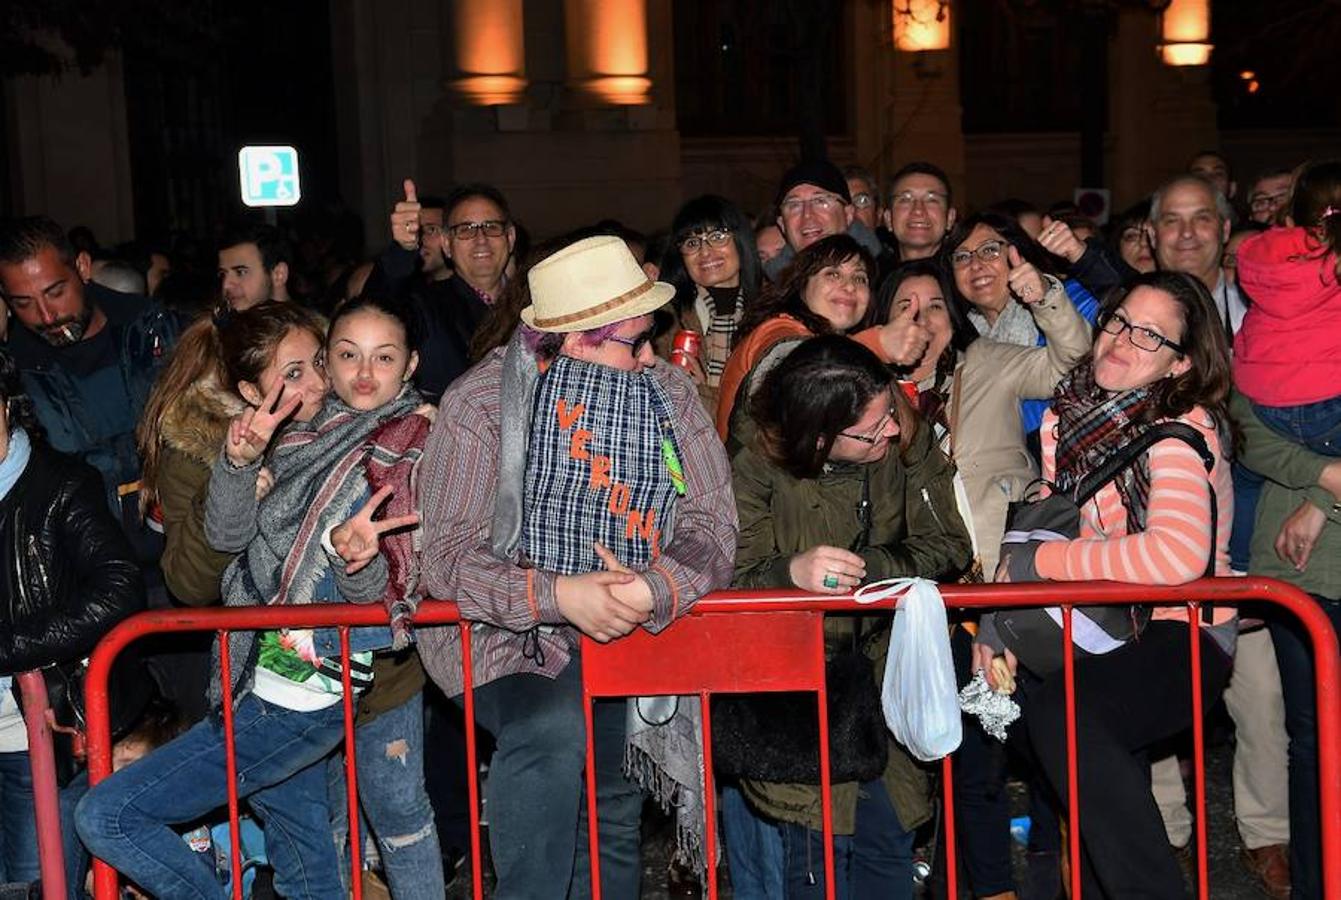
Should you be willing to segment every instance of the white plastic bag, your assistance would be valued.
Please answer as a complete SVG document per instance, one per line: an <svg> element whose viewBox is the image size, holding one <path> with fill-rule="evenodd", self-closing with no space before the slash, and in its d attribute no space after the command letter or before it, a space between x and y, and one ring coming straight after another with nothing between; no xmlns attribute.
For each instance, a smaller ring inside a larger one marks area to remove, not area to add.
<svg viewBox="0 0 1341 900"><path fill-rule="evenodd" d="M863 586L855 593L855 600L868 603L900 594L893 623L883 679L882 704L885 720L894 737L917 759L928 762L940 759L957 749L962 739L962 726L944 602L935 583L922 577L884 580Z"/></svg>

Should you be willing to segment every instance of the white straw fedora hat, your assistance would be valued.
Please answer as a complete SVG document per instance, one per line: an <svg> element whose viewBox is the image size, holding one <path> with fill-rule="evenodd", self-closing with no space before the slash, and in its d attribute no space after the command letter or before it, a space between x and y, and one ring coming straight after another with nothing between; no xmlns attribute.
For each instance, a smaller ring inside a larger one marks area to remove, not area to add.
<svg viewBox="0 0 1341 900"><path fill-rule="evenodd" d="M597 236L576 241L532 267L527 275L533 303L521 311L522 322L536 331L562 333L587 330L649 313L661 307L674 296L675 288L669 284L650 280L623 241L615 236Z"/></svg>

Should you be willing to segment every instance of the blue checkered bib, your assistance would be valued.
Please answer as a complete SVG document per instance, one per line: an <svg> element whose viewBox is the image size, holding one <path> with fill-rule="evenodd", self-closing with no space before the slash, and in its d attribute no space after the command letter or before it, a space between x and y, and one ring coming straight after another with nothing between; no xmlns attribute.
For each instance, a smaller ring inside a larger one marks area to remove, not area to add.
<svg viewBox="0 0 1341 900"><path fill-rule="evenodd" d="M610 550L624 565L641 572L660 554L660 535L671 514L677 493L668 464L666 442L672 459L679 460L666 392L650 373L634 373L560 356L540 375L535 394L526 467L521 552L534 567L560 574L585 574L603 568L592 546L597 541Z"/></svg>

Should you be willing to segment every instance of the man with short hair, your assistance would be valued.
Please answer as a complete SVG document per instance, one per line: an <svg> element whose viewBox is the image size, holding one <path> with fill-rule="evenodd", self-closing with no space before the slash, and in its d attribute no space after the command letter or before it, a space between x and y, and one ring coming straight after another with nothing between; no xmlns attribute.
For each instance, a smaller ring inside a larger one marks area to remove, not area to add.
<svg viewBox="0 0 1341 900"><path fill-rule="evenodd" d="M1273 224L1279 210L1284 207L1289 198L1294 174L1289 169L1270 169L1259 176L1253 183L1248 195L1250 218L1254 221L1266 224Z"/></svg>
<svg viewBox="0 0 1341 900"><path fill-rule="evenodd" d="M1207 179L1194 175L1180 175L1165 183L1152 194L1150 221L1148 227L1155 259L1160 269L1181 272L1197 277L1210 291L1222 324L1231 343L1247 310L1236 283L1225 276L1222 266L1223 249L1231 230L1231 210L1227 199Z"/></svg>
<svg viewBox="0 0 1341 900"><path fill-rule="evenodd" d="M495 350L447 389L425 449L419 499L425 530L421 560L426 594L454 600L472 623L475 719L498 739L489 774L490 841L499 897L560 898L590 895L582 779L586 736L580 670L581 635L605 644L641 629L657 633L689 610L701 595L730 583L737 538L737 521L727 457L691 379L678 367L659 363L652 350L653 312L673 297L674 287L649 280L620 238L599 236L576 241L533 267L528 274L532 303L521 312L522 326L506 347ZM597 702L594 713L602 891L609 897L637 897L641 878L638 843L642 794L621 772L626 751L665 799L666 774L622 700ZM418 642L424 665L445 694L458 699L464 690L460 630L453 626L421 629ZM682 703L662 728L692 727L692 712ZM702 797L697 786L676 796Z"/></svg>
<svg viewBox="0 0 1341 900"><path fill-rule="evenodd" d="M850 194L854 211L854 218L873 231L880 226L883 211L880 205L880 195L876 178L865 168L858 165L849 165L842 169Z"/></svg>
<svg viewBox="0 0 1341 900"><path fill-rule="evenodd" d="M92 262L87 252L75 252L63 229L49 218L41 216L9 220L0 225L0 290L19 327L11 327L7 350L12 355L51 446L91 463L102 474L109 504L144 562L152 561L156 542L139 521L138 489L141 467L135 440L136 425L158 371L165 364L179 332L179 323L148 297L113 292L91 281Z"/></svg>
<svg viewBox="0 0 1341 900"><path fill-rule="evenodd" d="M440 196L427 195L420 198L419 225L419 236L420 272L425 281L435 282L444 281L451 277L453 272L449 259L444 251L445 200Z"/></svg>
<svg viewBox="0 0 1341 900"><path fill-rule="evenodd" d="M249 309L268 300L288 302L292 299L287 287L292 261L292 251L288 242L277 228L262 224L247 224L228 232L220 243L218 253L218 271L222 297L231 309L239 311Z"/></svg>
<svg viewBox="0 0 1341 900"><path fill-rule="evenodd" d="M915 161L904 166L893 176L884 213L884 222L896 241L899 259L903 261L933 257L940 252L942 242L956 221L956 211L952 204L952 194L948 177L942 169L929 162Z"/></svg>
<svg viewBox="0 0 1341 900"><path fill-rule="evenodd" d="M1204 150L1191 157L1187 167L1187 173L1200 176L1216 187L1228 200L1233 201L1237 192L1237 183L1233 180L1231 168L1226 157L1216 150Z"/></svg>
<svg viewBox="0 0 1341 900"><path fill-rule="evenodd" d="M495 186L479 183L459 185L444 200L442 227L434 232L431 215L426 221L413 179L404 179L404 199L396 203L390 218L392 242L383 252L367 282L365 293L385 293L405 298L416 311L421 323L421 364L415 374L415 384L429 402L436 402L445 389L470 366L470 343L506 284L506 269L516 241L516 232L505 198ZM422 266L425 252L444 258L445 279L415 280L416 266Z"/></svg>
<svg viewBox="0 0 1341 900"><path fill-rule="evenodd" d="M848 185L840 170L827 160L808 160L798 164L784 174L776 196L776 205L779 211L777 224L786 240L786 245L778 255L764 263L765 275L775 281L797 253L824 237L845 232L851 236L878 260L886 254L873 230L857 219Z"/></svg>

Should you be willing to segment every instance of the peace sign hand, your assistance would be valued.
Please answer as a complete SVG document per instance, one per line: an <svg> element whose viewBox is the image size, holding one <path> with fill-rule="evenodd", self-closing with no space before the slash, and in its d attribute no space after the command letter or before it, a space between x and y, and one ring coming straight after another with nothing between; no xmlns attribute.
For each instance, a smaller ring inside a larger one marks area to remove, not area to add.
<svg viewBox="0 0 1341 900"><path fill-rule="evenodd" d="M421 205L418 200L416 187L413 180L408 178L403 181L404 199L396 203L390 218L392 239L405 250L414 250L418 248Z"/></svg>
<svg viewBox="0 0 1341 900"><path fill-rule="evenodd" d="M1009 268L1008 283L1011 291L1022 303L1031 304L1041 302L1046 292L1046 285L1040 273L1032 264L1024 260L1015 246L1009 244L1007 258Z"/></svg>
<svg viewBox="0 0 1341 900"><path fill-rule="evenodd" d="M280 379L264 397L258 408L249 408L231 420L225 442L225 454L230 463L239 468L245 467L262 455L276 431L302 405L302 396L297 391L280 403L284 392L284 383Z"/></svg>
<svg viewBox="0 0 1341 900"><path fill-rule="evenodd" d="M376 521L372 519L373 513L393 494L393 489L389 484L379 489L354 516L335 528L330 535L331 544L337 553L346 563L346 574L352 575L362 569L377 556L379 539L382 534L405 527L417 525L419 521L418 512Z"/></svg>

